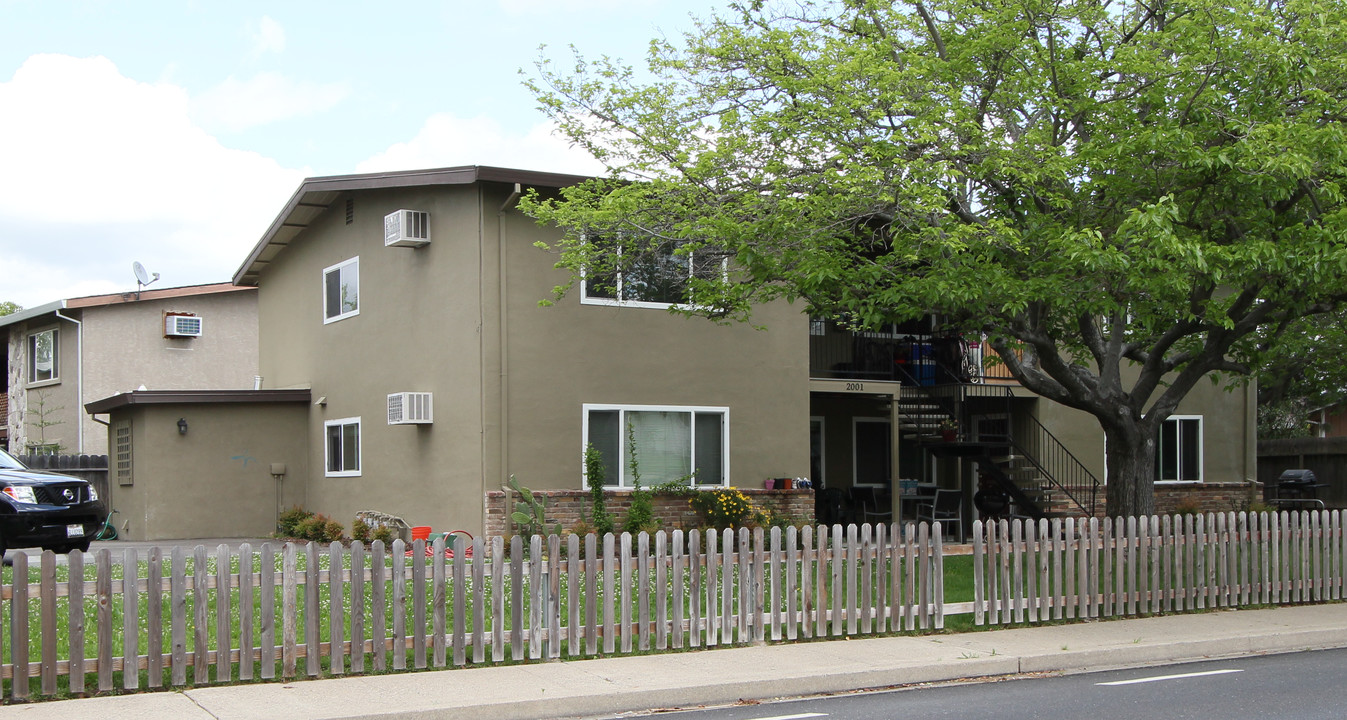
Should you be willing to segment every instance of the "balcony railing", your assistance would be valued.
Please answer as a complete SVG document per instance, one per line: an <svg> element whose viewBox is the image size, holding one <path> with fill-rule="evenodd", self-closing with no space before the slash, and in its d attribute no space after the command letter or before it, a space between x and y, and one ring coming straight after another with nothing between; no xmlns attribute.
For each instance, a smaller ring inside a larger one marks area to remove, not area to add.
<svg viewBox="0 0 1347 720"><path fill-rule="evenodd" d="M930 386L951 384L1010 383L1014 381L1004 364L995 361L996 353L980 340L954 335L927 335L841 330L828 323L816 321L811 325L810 346L810 377L822 378L884 380L898 381L908 385Z"/></svg>

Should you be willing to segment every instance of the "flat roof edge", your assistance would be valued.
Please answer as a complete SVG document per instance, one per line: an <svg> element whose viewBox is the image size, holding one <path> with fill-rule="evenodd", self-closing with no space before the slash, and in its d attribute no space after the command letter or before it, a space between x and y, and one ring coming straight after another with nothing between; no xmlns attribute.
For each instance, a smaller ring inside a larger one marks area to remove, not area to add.
<svg viewBox="0 0 1347 720"><path fill-rule="evenodd" d="M85 411L90 414L110 412L115 409L136 405L219 404L268 403L308 403L311 398L311 391L307 389L269 390L142 390L121 393L85 404Z"/></svg>

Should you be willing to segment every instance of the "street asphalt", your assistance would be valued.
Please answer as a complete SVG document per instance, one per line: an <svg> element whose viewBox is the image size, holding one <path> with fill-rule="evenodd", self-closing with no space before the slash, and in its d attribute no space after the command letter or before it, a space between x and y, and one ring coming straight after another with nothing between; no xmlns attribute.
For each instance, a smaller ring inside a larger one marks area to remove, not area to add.
<svg viewBox="0 0 1347 720"><path fill-rule="evenodd" d="M1254 609L960 633L802 642L635 656L261 684L245 684L4 706L0 716L39 720L84 717L179 720L416 719L471 717L478 720L593 717L648 709L692 707L1031 673L1064 673L1235 656L1347 647L1347 603Z"/></svg>

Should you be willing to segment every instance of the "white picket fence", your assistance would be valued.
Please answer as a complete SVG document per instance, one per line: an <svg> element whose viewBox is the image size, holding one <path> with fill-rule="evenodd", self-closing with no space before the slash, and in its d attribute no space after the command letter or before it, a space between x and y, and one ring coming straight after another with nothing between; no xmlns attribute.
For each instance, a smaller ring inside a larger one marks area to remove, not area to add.
<svg viewBox="0 0 1347 720"><path fill-rule="evenodd" d="M33 569L19 552L0 592L0 616L5 624L0 669L9 699L163 687L592 656L773 641L940 629L949 615L972 614L977 625L1188 611L1242 605L1336 600L1343 596L1345 544L1340 512L1329 512L975 523L970 560L948 558L938 525L823 526L785 529L542 537L480 540L447 558L443 544L402 546L295 546L183 551L139 557L134 550L72 553L66 566L48 552ZM973 575L973 600L947 603L944 585L947 560L952 572Z"/></svg>
<svg viewBox="0 0 1347 720"><path fill-rule="evenodd" d="M970 608L978 625L1184 612L1207 609L1342 600L1347 566L1347 538L1343 531L1343 510L1269 513L1223 513L1203 515L1051 520L974 524L975 598ZM965 611L965 607L945 607L945 615Z"/></svg>

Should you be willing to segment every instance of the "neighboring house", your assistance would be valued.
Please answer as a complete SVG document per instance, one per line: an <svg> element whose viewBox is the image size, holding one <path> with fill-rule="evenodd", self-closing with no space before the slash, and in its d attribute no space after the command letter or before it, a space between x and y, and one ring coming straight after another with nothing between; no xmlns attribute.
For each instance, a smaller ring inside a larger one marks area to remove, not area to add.
<svg viewBox="0 0 1347 720"><path fill-rule="evenodd" d="M1313 409L1308 413L1307 424L1309 428L1311 437L1321 438L1334 437L1347 437L1347 403L1339 403L1332 405Z"/></svg>
<svg viewBox="0 0 1347 720"><path fill-rule="evenodd" d="M500 531L506 507L500 490L512 475L524 486L556 495L555 511L569 518L583 484L581 452L590 443L602 452L615 493L634 485L631 449L644 486L694 474L698 485L761 488L768 479L809 477L817 488L819 520L888 520L899 503L892 491L907 479L923 494L933 485L958 490L958 512L969 521L979 474L1015 483L1018 513L1102 513L1103 438L1094 418L1038 398L983 362L982 344L943 334L934 320L854 333L781 300L756 309L752 325L723 325L668 313L695 261L675 257L580 285L550 307L539 304L569 278L535 242L555 242L559 234L514 209L521 192L553 193L581 177L486 167L469 167L317 178L305 180L234 275L236 285L258 288L260 395L132 393L96 404L132 439L137 421L154 427L133 453L201 455L203 487L248 470L252 497L275 480L275 512L294 502L348 525L358 510L377 510L441 530ZM1255 476L1253 390L1203 386L1196 389L1161 435L1160 492L1242 493ZM131 538L167 532L139 509ZM175 417L194 428L167 453ZM267 532L261 513L234 534ZM265 424L248 423L249 408L265 406Z"/></svg>
<svg viewBox="0 0 1347 720"><path fill-rule="evenodd" d="M108 452L108 429L83 410L87 402L139 387L173 389L198 387L252 388L257 371L257 301L255 289L223 283L63 299L0 318L0 341L6 349L0 362L4 418L4 445L14 453L45 452L104 454Z"/></svg>

